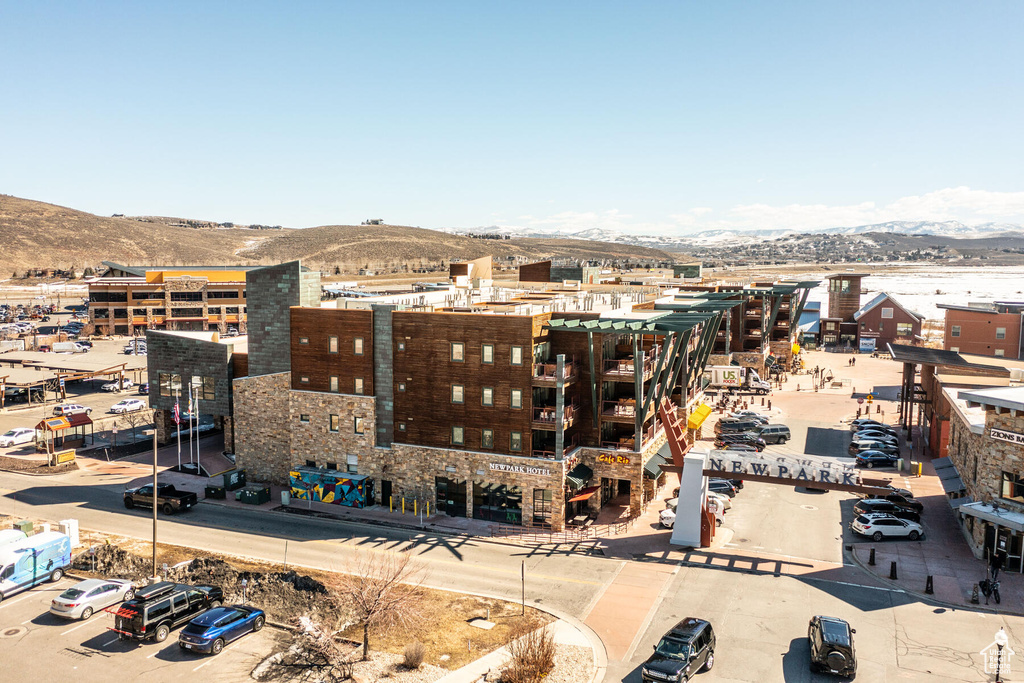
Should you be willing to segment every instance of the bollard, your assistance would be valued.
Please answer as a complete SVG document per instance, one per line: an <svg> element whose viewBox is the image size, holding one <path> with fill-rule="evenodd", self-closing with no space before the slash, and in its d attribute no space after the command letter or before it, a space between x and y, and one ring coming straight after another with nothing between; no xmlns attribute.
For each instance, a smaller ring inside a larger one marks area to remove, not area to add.
<svg viewBox="0 0 1024 683"><path fill-rule="evenodd" d="M413 513L414 515L418 514L417 507L418 509L418 499L415 499L414 502L414 508Z"/></svg>
<svg viewBox="0 0 1024 683"><path fill-rule="evenodd" d="M765 400L766 400L764 396L762 396L761 399L761 405L764 406L765 404Z"/></svg>
<svg viewBox="0 0 1024 683"><path fill-rule="evenodd" d="M930 595L934 593L933 588L933 579L932 575L928 575L926 582L925 593Z"/></svg>
<svg viewBox="0 0 1024 683"><path fill-rule="evenodd" d="M429 509L430 511L430 505L429 500L425 502L426 511L426 515L429 519L430 514Z"/></svg>
<svg viewBox="0 0 1024 683"><path fill-rule="evenodd" d="M405 512L405 500L403 495L402 502L402 513L404 516Z"/></svg>
<svg viewBox="0 0 1024 683"><path fill-rule="evenodd" d="M892 561L890 568L890 580L898 580L896 561Z"/></svg>
<svg viewBox="0 0 1024 683"><path fill-rule="evenodd" d="M976 582L973 587L971 601L972 604L979 604L979 587Z"/></svg>
<svg viewBox="0 0 1024 683"><path fill-rule="evenodd" d="M771 400L769 399L767 404L768 410L771 410L772 406Z"/></svg>
<svg viewBox="0 0 1024 683"><path fill-rule="evenodd" d="M389 496L389 508L390 512L394 512L393 498L393 494L392 496Z"/></svg>
<svg viewBox="0 0 1024 683"><path fill-rule="evenodd" d="M881 405L879 404L877 405L876 406L876 413L881 413Z"/></svg>
<svg viewBox="0 0 1024 683"><path fill-rule="evenodd" d="M868 563L869 565L874 566L876 563L876 553L875 548L871 548L870 551Z"/></svg>

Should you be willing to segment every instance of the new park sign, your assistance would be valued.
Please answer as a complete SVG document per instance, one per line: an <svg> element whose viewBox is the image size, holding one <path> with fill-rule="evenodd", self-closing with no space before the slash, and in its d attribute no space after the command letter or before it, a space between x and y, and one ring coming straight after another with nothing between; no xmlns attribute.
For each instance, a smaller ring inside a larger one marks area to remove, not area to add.
<svg viewBox="0 0 1024 683"><path fill-rule="evenodd" d="M862 485L859 471L849 466L822 458L815 458L787 456L764 456L760 454L736 451L716 450L710 452L707 458L705 469L719 475L735 478L745 478L739 475L747 475L758 480L779 480L778 483L811 482L831 485L857 487Z"/></svg>

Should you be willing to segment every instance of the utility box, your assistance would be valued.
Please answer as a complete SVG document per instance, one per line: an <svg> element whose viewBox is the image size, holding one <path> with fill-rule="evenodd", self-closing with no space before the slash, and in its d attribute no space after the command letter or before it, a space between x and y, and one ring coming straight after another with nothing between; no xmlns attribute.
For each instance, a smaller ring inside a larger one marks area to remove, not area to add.
<svg viewBox="0 0 1024 683"><path fill-rule="evenodd" d="M234 491L242 488L246 486L246 473L244 469L225 472L223 478L224 483L223 486L228 491Z"/></svg>
<svg viewBox="0 0 1024 683"><path fill-rule="evenodd" d="M205 488L205 499L217 499L222 500L226 499L226 492L225 487L219 486L207 485Z"/></svg>
<svg viewBox="0 0 1024 683"><path fill-rule="evenodd" d="M339 471L305 467L301 467L290 472L290 495L295 499L334 504L357 508L365 508L374 505L373 479L365 475L351 474Z"/></svg>
<svg viewBox="0 0 1024 683"><path fill-rule="evenodd" d="M270 486L248 486L236 492L236 500L248 504L255 505L259 505L270 501Z"/></svg>
<svg viewBox="0 0 1024 683"><path fill-rule="evenodd" d="M31 535L33 532L33 522L26 520L21 520L13 524L13 528L21 531L27 535Z"/></svg>
<svg viewBox="0 0 1024 683"><path fill-rule="evenodd" d="M79 525L77 519L66 519L58 521L58 530L69 537L71 541L72 548L76 547L80 545Z"/></svg>

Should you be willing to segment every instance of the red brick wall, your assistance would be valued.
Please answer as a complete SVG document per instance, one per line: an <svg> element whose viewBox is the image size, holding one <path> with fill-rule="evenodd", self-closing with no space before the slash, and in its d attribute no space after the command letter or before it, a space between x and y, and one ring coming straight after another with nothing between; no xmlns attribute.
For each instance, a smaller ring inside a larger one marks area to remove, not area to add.
<svg viewBox="0 0 1024 683"><path fill-rule="evenodd" d="M945 313L943 348L949 350L956 348L962 353L990 356L996 356L996 349L1002 349L1005 358L1018 359L1021 337L1021 314L977 312L947 309ZM1005 328L1005 339L996 339L996 328ZM955 325L960 327L959 337L954 337L951 330Z"/></svg>

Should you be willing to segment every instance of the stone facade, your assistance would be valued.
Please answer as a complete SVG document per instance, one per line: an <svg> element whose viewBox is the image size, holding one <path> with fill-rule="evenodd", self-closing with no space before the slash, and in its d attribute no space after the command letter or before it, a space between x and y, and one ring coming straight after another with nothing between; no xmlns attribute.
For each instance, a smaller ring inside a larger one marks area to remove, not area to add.
<svg viewBox="0 0 1024 683"><path fill-rule="evenodd" d="M289 408L290 372L234 379L235 413L235 445L236 465L241 469L245 469L249 480L281 484L287 482L291 458L291 429Z"/></svg>
<svg viewBox="0 0 1024 683"><path fill-rule="evenodd" d="M764 376L765 362L767 355L767 348L763 351L747 352L734 352L732 355L732 360L738 363L740 366L754 369L758 372L759 376Z"/></svg>
<svg viewBox="0 0 1024 683"><path fill-rule="evenodd" d="M188 387L193 376L215 379L214 400L199 399L198 413L229 417L232 413L231 395L232 368L231 359L234 347L231 343L221 343L157 331L148 331L146 336L148 349L147 360L147 371L150 382L149 404L152 408L170 411L176 402L172 391L168 396L162 395L159 380L160 372L180 375L182 386L180 397L182 413L187 409L188 397Z"/></svg>
<svg viewBox="0 0 1024 683"><path fill-rule="evenodd" d="M289 450L289 466L293 468L305 465L307 460L315 461L316 467L325 467L329 463L335 464L338 469L344 470L349 456L358 457L359 473L366 474L367 461L373 459L375 440L375 401L373 397L331 393L290 390L288 394L289 414L288 418L291 434ZM331 415L337 416L337 431L331 431Z"/></svg>

